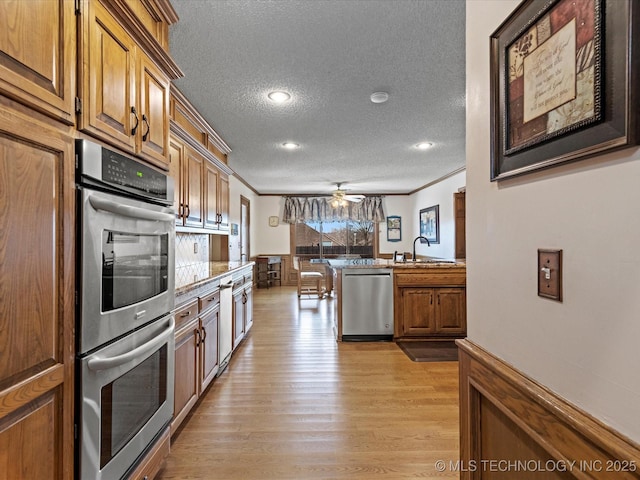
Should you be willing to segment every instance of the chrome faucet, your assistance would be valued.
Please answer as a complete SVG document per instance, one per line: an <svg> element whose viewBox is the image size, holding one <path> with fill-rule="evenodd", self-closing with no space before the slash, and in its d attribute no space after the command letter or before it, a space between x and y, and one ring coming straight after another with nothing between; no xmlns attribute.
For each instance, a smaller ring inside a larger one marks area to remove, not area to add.
<svg viewBox="0 0 640 480"><path fill-rule="evenodd" d="M414 239L413 246L412 261L416 262L416 242L420 239L420 243L424 244L425 243L429 246L430 246L430 242L429 241L426 237L422 236L419 236Z"/></svg>

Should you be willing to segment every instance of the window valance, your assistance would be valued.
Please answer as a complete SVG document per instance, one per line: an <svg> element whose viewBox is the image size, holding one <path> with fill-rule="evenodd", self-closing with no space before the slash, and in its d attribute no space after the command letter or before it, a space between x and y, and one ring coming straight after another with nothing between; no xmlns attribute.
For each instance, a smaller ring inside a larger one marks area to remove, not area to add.
<svg viewBox="0 0 640 480"><path fill-rule="evenodd" d="M285 201L284 207L283 222L288 223L297 223L311 221L331 221L342 220L365 221L381 222L385 221L385 217L383 209L381 196L367 196L359 202L346 202L346 205L340 206L334 208L331 204L332 197L283 197Z"/></svg>

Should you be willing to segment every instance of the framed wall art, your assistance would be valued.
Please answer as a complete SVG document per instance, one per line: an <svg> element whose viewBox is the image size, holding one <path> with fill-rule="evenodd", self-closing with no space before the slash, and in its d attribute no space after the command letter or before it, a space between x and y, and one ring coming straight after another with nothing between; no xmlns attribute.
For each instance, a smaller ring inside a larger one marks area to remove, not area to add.
<svg viewBox="0 0 640 480"><path fill-rule="evenodd" d="M638 31L639 15L631 0L525 0L518 7L491 36L491 180L498 180L567 162L581 159L610 150L636 145L640 136L638 131L639 81L639 59L636 35Z"/></svg>
<svg viewBox="0 0 640 480"><path fill-rule="evenodd" d="M401 241L401 216L387 216L387 241L392 242L397 242Z"/></svg>
<svg viewBox="0 0 640 480"><path fill-rule="evenodd" d="M420 235L425 237L429 240L430 244L439 244L439 205L433 206L420 210L419 217Z"/></svg>

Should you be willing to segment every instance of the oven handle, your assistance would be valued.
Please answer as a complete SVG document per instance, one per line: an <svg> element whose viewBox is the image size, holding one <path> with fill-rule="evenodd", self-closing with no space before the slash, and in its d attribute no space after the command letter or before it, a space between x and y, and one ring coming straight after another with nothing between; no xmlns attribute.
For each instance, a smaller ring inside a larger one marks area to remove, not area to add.
<svg viewBox="0 0 640 480"><path fill-rule="evenodd" d="M174 222L174 215L169 213L158 212L121 204L91 195L89 197L89 203L97 210L101 210L128 217L145 220L154 220L170 222Z"/></svg>
<svg viewBox="0 0 640 480"><path fill-rule="evenodd" d="M102 358L99 357L90 359L87 364L89 368L94 371L106 370L117 367L146 354L147 353L154 350L161 345L166 342L168 338L174 334L175 321L173 315L169 321L169 327L156 337L148 342L147 342L124 354L112 357Z"/></svg>

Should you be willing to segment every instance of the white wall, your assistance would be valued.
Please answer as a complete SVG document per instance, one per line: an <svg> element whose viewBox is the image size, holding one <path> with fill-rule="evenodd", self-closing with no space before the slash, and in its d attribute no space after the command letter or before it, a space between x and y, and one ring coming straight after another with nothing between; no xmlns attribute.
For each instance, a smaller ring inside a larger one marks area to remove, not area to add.
<svg viewBox="0 0 640 480"><path fill-rule="evenodd" d="M252 241L255 246L253 249L253 255L264 254L280 254L285 255L290 253L290 225L282 222L284 199L280 196L260 196L256 211L256 216L252 218L252 224L254 227L256 235L252 236ZM270 216L277 216L280 224L276 227L270 227L268 221Z"/></svg>
<svg viewBox="0 0 640 480"><path fill-rule="evenodd" d="M229 181L229 218L230 223L234 223L240 225L240 218L241 206L240 199L241 195L250 200L250 219L251 223L250 242L250 255L254 256L256 252L253 240L256 236L254 223L256 214L257 201L258 197L254 192L233 176L230 176ZM229 235L229 261L240 261L240 236Z"/></svg>
<svg viewBox="0 0 640 480"><path fill-rule="evenodd" d="M422 190L412 195L413 204L412 208L410 244L407 251L411 252L413 248L413 239L419 235L419 214L420 210L439 204L439 212L440 240L439 244L426 245L416 242L416 255L444 258L451 258L455 257L454 193L466 185L466 172L462 171L428 188Z"/></svg>
<svg viewBox="0 0 640 480"><path fill-rule="evenodd" d="M396 251L400 252L411 251L415 228L414 224L418 221L418 216L414 214L412 197L407 195L395 196L384 196L383 203L384 212L386 216L401 216L401 241L397 242L391 242L387 241L387 229L386 222L378 223L379 243L379 247L380 253L392 254Z"/></svg>
<svg viewBox="0 0 640 480"><path fill-rule="evenodd" d="M390 216L396 215L402 218L402 237L400 242L387 242L387 234L386 221L379 224L380 253L391 254L395 251L402 252L412 252L413 240L419 233L419 210L436 204L440 205L441 244L429 247L417 243L417 254L440 257L453 257L455 248L453 200L453 193L465 184L465 173L461 172L435 185L410 196L404 195L392 195L384 197L383 204L385 215ZM279 196L260 196L252 203L251 222L252 227L251 252L253 256L260 254L290 254L289 225L281 222L285 201ZM280 222L277 227L270 227L267 220L271 216L279 216Z"/></svg>
<svg viewBox="0 0 640 480"><path fill-rule="evenodd" d="M481 1L467 0L466 44L467 104L466 143L467 147L467 260L468 338L633 440L640 441L640 347L640 215L640 150L631 149L497 183L489 182L490 143L489 36L518 4L515 0ZM564 301L560 303L537 296L537 248L563 248L564 264Z"/></svg>

